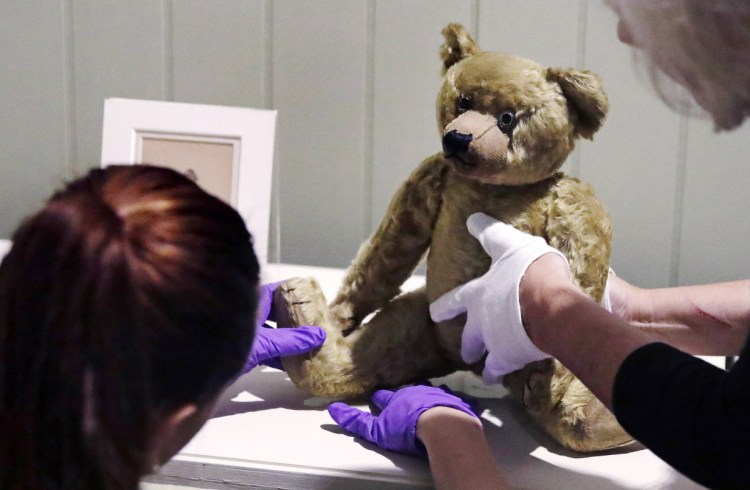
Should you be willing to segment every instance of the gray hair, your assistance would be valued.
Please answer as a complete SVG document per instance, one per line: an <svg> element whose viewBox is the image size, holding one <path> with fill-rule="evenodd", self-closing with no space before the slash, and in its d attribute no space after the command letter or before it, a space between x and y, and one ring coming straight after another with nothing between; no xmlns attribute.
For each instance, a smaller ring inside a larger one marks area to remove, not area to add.
<svg viewBox="0 0 750 490"><path fill-rule="evenodd" d="M732 129L740 125L750 113L750 3L746 0L606 0L626 25L632 36L634 46L642 51L648 74L654 87L665 102L679 112L693 114L697 113L695 103L684 93L687 88L695 102L712 117L717 129ZM678 88L673 81L685 89Z"/></svg>

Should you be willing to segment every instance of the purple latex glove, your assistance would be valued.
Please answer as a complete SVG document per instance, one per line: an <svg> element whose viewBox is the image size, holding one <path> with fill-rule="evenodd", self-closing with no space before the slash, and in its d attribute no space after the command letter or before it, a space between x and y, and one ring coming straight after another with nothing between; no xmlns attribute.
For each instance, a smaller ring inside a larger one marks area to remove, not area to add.
<svg viewBox="0 0 750 490"><path fill-rule="evenodd" d="M352 434L374 443L384 449L415 455L426 456L426 450L416 434L417 420L424 411L436 407L447 407L456 409L478 418L478 407L472 405L455 395L446 387L438 387L415 385L394 391L386 390L378 390L371 397L372 402L382 411L376 416L340 402L331 404L328 408L329 413L336 423Z"/></svg>
<svg viewBox="0 0 750 490"><path fill-rule="evenodd" d="M246 361L242 374L246 373L259 365L265 365L279 369L283 369L280 361L280 357L305 353L322 346L326 338L324 329L316 326L302 326L295 328L289 328L275 329L265 324L270 318L274 291L281 282L263 285L259 289L258 309L256 334L251 351Z"/></svg>

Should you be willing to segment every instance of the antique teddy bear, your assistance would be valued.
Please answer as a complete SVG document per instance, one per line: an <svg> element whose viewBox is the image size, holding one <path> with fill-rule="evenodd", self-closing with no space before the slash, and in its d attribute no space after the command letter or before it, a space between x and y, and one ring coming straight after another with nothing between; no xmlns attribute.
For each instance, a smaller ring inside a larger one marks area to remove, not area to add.
<svg viewBox="0 0 750 490"><path fill-rule="evenodd" d="M609 104L598 77L585 71L544 67L532 61L504 53L482 51L461 25L451 23L443 31L443 82L437 98L437 120L444 150L424 160L396 193L379 228L361 247L329 309L314 279L291 279L276 290L275 307L279 326L322 325L329 335L323 347L314 353L285 359L284 366L294 384L314 395L342 397L363 394L378 388L397 386L466 369L481 373L482 362L468 366L459 355L465 315L435 324L429 316L428 305L449 290L485 273L491 260L465 227L468 215L482 211L525 232L540 236L568 257L573 281L597 302L601 300L607 279L611 240L610 219L589 185L558 172L580 136L590 139L603 123ZM522 401L530 416L562 445L577 451L598 451L631 442L631 437L618 426L612 414L560 362L551 359L531 364L503 378L514 397ZM426 252L426 286L401 295L400 286L412 273Z"/></svg>

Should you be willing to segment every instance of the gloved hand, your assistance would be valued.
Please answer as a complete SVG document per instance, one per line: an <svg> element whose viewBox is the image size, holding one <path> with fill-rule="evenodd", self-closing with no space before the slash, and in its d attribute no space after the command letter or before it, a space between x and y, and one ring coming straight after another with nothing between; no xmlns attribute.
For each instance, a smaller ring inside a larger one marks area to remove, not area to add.
<svg viewBox="0 0 750 490"><path fill-rule="evenodd" d="M382 412L377 416L340 402L333 403L328 408L329 413L335 422L354 435L367 440L385 449L410 454L426 456L426 449L417 437L416 430L418 417L426 410L437 407L447 407L456 409L478 418L478 409L452 393L447 387L439 387L416 385L403 388L396 391L378 390L372 395L371 400Z"/></svg>
<svg viewBox="0 0 750 490"><path fill-rule="evenodd" d="M246 373L261 364L279 369L283 369L280 361L280 357L305 353L322 346L326 337L325 332L322 328L315 326L302 326L295 328L287 328L277 329L269 326L265 323L270 319L274 291L280 282L260 286L259 293L256 334L251 351L247 359L242 374Z"/></svg>
<svg viewBox="0 0 750 490"><path fill-rule="evenodd" d="M487 352L483 377L485 383L497 383L503 375L521 368L527 364L550 356L537 348L530 340L523 325L519 300L519 285L528 267L539 257L548 253L554 253L567 260L560 252L547 245L544 239L526 234L483 213L474 213L467 219L469 232L478 239L493 261L487 273L443 295L430 305L430 313L433 320L437 322L452 318L462 313L467 313L467 319L462 336L461 356L468 363L476 363Z"/></svg>

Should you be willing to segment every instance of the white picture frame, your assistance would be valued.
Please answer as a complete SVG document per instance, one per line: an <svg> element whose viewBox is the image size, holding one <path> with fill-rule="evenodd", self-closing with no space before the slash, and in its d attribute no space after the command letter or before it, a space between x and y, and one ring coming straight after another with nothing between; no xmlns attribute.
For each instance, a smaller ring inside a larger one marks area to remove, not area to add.
<svg viewBox="0 0 750 490"><path fill-rule="evenodd" d="M105 100L101 160L102 167L112 164L137 164L146 163L173 168L194 178L204 189L229 203L239 212L253 236L256 254L262 268L267 264L275 129L277 111L271 110L131 99L111 98Z"/></svg>

